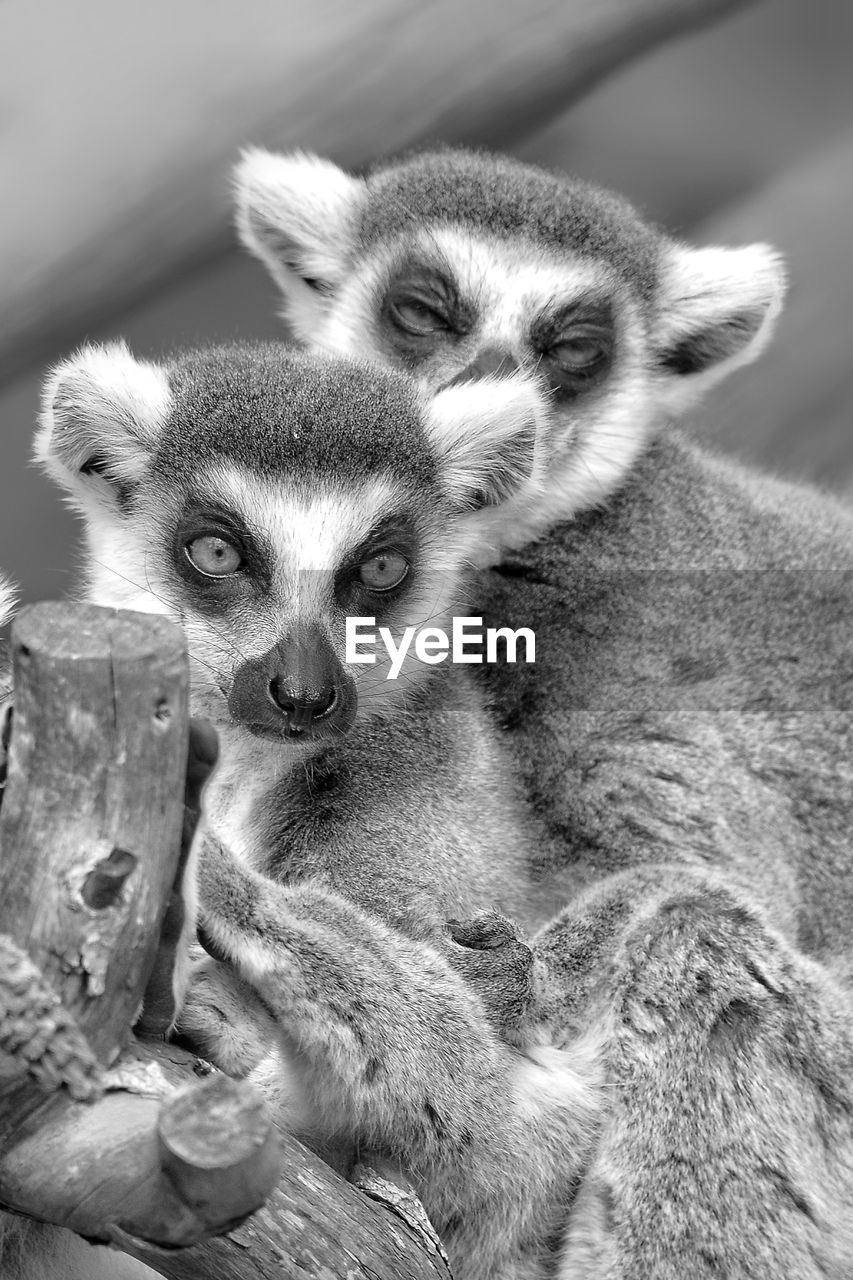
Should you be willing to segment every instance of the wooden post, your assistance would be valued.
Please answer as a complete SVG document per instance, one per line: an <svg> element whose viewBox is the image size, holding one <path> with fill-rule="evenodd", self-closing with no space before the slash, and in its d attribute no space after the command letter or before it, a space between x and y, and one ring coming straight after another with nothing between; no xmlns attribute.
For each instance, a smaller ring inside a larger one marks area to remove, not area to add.
<svg viewBox="0 0 853 1280"><path fill-rule="evenodd" d="M47 604L25 609L14 625L12 647L15 693L14 730L10 746L6 795L0 817L0 930L25 949L83 1032L103 1067L113 1062L138 1014L141 997L157 948L159 927L176 872L180 843L188 737L188 671L181 631L166 619L84 606Z"/></svg>
<svg viewBox="0 0 853 1280"><path fill-rule="evenodd" d="M25 610L13 627L14 716L0 829L0 1204L95 1239L109 1239L116 1229L161 1245L185 1245L233 1225L261 1203L278 1176L277 1144L265 1105L250 1087L217 1077L198 1082L179 1094L156 1064L139 1062L128 1046L151 972L182 849L188 742L188 669L182 634L166 619L89 607L51 604Z"/></svg>
<svg viewBox="0 0 853 1280"><path fill-rule="evenodd" d="M145 990L160 1009L175 943L173 880L192 835L203 780L215 757L209 730L188 732L186 663L180 631L163 619L80 606L43 605L24 611L13 629L15 708L0 826L0 1206L117 1246L173 1280L279 1280L286 1275L344 1280L449 1280L450 1272L438 1241L414 1198L365 1170L358 1190L287 1134L279 1138L258 1095L244 1083L231 1081L162 1039L145 1044L129 1035ZM276 1188L282 1145L288 1173ZM269 1205L238 1225L269 1196Z"/></svg>

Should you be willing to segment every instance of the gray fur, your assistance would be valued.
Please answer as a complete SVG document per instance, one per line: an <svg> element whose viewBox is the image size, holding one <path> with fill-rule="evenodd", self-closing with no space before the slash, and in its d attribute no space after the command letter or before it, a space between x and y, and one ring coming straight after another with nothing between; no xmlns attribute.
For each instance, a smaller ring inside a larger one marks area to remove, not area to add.
<svg viewBox="0 0 853 1280"><path fill-rule="evenodd" d="M270 347L215 348L173 360L158 383L120 347L81 353L53 376L39 441L40 457L86 512L91 555L121 578L143 563L145 581L133 583L136 606L167 609L186 626L194 672L194 706L219 715L224 775L211 783L198 879L202 936L210 956L199 963L179 1023L180 1030L225 1070L269 1079L286 1124L346 1173L364 1150L405 1166L450 1255L458 1280L545 1280L577 1176L589 1151L597 1107L595 1045L554 1048L542 1034L545 973L504 913L530 920L539 914L525 856L533 836L481 696L462 668L432 667L379 716L370 715L370 684L360 688L365 711L346 735L295 745L269 735L261 744L222 707L230 685L266 644L265 632L298 624L304 600L279 599L269 583L287 564L289 530L280 518L264 528L257 492L323 496L329 507L352 505L352 482L376 475L394 486L394 507L410 510L420 537L411 565L414 581L438 548L452 557L455 513L424 426L425 403L401 376ZM189 592L175 548L181 496L224 464L241 468L246 518L271 564L232 598ZM123 502L113 500L113 454L122 454L121 407L153 424L152 398L162 410L143 451L135 424ZM225 849L219 825L254 787L254 799L239 825L242 858ZM94 476L77 446L76 433L96 442L100 468ZM71 401L96 406L92 423L61 415ZM332 605L321 619L334 636ZM89 598L114 604L94 586ZM115 411L99 416L113 394Z"/></svg>
<svg viewBox="0 0 853 1280"><path fill-rule="evenodd" d="M552 173L489 153L447 148L414 153L411 157L375 166L367 176L368 199L356 231L361 252L423 225L457 223L509 240L521 237L553 254L575 254L597 258L602 257L648 301L654 296L661 233L643 221L625 198L568 175Z"/></svg>
<svg viewBox="0 0 853 1280"><path fill-rule="evenodd" d="M566 1275L844 1277L853 1268L853 1117L850 973L853 669L853 518L829 497L749 475L686 444L675 432L658 440L611 509L579 520L489 575L482 598L488 616L512 625L520 619L538 631L537 668L489 671L513 752L550 838L538 851L543 873L562 865L570 907L539 936L538 949L560 991L551 1008L555 1029L610 1025L607 1050L611 1105L595 1160L572 1215ZM602 1196L608 1213L588 1238Z"/></svg>
<svg viewBox="0 0 853 1280"><path fill-rule="evenodd" d="M415 391L407 379L390 375L377 378L368 366L350 361L322 361L279 343L235 345L185 353L169 362L169 380L175 398L172 414L159 438L152 469L171 483L177 475L195 475L205 463L235 459L263 476L297 474L303 478L345 483L386 471L412 486L436 486L437 464L424 440ZM396 422L396 431L388 431L388 422Z"/></svg>
<svg viewBox="0 0 853 1280"><path fill-rule="evenodd" d="M741 334L755 334L756 317L733 291L719 324L692 326L689 299L666 343L655 340L674 298L660 294L648 315L648 356L665 375L645 457L588 511L566 503L563 523L483 577L477 604L491 623L532 626L537 632L537 665L484 671L491 699L543 835L532 862L534 881L557 889L552 905L568 904L539 934L535 950L550 976L548 1007L554 1039L593 1026L603 1038L608 1100L594 1155L571 1209L559 1280L678 1280L722 1276L758 1280L846 1280L853 1272L853 1040L850 923L853 906L851 700L853 696L853 516L823 495L755 475L689 445L668 425L668 389L728 356ZM603 267L612 263L643 299L661 286L653 232L615 202L586 239L587 198L562 180L504 159L448 152L385 165L352 198L354 238L335 274L339 291L353 297L382 244L452 221L513 248L516 266L553 254L555 270L594 242ZM337 311L334 298L313 316L319 342L332 334L373 357L397 358L377 343L362 294L357 309ZM453 351L446 343L420 362L422 382L454 376ZM614 428L580 403L564 416L576 438ZM641 246L638 276L625 263L625 244ZM340 326L357 313L360 325L346 336ZM306 309L298 332L312 342ZM673 242L659 235L656 252L666 254ZM476 361L476 344L456 367Z"/></svg>

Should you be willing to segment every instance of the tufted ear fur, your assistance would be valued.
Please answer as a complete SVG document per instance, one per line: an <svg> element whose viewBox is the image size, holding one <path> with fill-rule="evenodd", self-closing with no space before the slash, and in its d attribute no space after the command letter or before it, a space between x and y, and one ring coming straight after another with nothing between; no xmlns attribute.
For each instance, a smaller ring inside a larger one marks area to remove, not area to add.
<svg viewBox="0 0 853 1280"><path fill-rule="evenodd" d="M145 470L158 435L171 410L172 397L166 371L155 364L135 359L123 341L101 346L87 346L58 365L47 378L43 394L40 421L35 440L35 457L70 496L74 505L88 516L94 508L120 510L124 496Z"/></svg>
<svg viewBox="0 0 853 1280"><path fill-rule="evenodd" d="M15 585L0 572L0 629L10 622L13 616L18 593ZM0 664L0 682L4 674L2 661ZM4 689L2 683L0 683L0 697L3 697Z"/></svg>
<svg viewBox="0 0 853 1280"><path fill-rule="evenodd" d="M657 331L653 336L656 365L664 373L666 405L677 412L687 407L736 368L754 361L768 343L784 300L786 277L782 259L770 246L759 244L735 249L718 247L694 248L672 242L664 248L658 296Z"/></svg>
<svg viewBox="0 0 853 1280"><path fill-rule="evenodd" d="M306 342L312 337L327 298L333 294L342 281L354 217L367 194L364 182L347 174L334 163L309 153L274 154L260 148L246 149L234 172L237 209L237 228L243 245L264 264L283 293L283 313L297 338Z"/></svg>
<svg viewBox="0 0 853 1280"><path fill-rule="evenodd" d="M495 377L449 386L437 392L429 404L427 416L427 434L441 461L445 483L452 498L461 511L470 511L500 504L514 496L525 486L535 491L543 469L542 442L546 434L546 408L535 382L527 376L517 373L507 377Z"/></svg>

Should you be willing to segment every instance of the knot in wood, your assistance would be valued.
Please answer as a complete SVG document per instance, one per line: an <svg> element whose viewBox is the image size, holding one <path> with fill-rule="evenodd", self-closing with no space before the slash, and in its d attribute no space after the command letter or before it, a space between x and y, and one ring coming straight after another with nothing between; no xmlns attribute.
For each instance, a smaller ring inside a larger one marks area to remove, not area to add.
<svg viewBox="0 0 853 1280"><path fill-rule="evenodd" d="M107 858L101 859L87 875L81 890L81 896L85 904L93 910L103 910L120 902L122 889L126 881L136 867L137 859L132 853L115 847Z"/></svg>

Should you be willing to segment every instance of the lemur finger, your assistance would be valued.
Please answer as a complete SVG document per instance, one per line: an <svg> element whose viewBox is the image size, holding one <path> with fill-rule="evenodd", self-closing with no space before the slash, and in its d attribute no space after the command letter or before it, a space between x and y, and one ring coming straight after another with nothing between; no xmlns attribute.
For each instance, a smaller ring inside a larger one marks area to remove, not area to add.
<svg viewBox="0 0 853 1280"><path fill-rule="evenodd" d="M244 1077L258 1065L277 1042L277 1029L274 1020L261 1004L250 986L239 978L229 967L204 957L193 969L186 998L178 1019L177 1030L181 1038L200 1056L234 1077Z"/></svg>
<svg viewBox="0 0 853 1280"><path fill-rule="evenodd" d="M214 728L209 722L197 717L190 717L185 803L189 807L199 808L201 791L217 762L219 755L219 746L218 737Z"/></svg>
<svg viewBox="0 0 853 1280"><path fill-rule="evenodd" d="M510 1043L523 1044L525 1031L536 1017L536 969L533 952L525 942L518 928L509 920L495 911L487 911L465 921L451 920L447 922L449 941L447 956L450 963L464 978L469 986L479 994L498 1033Z"/></svg>

